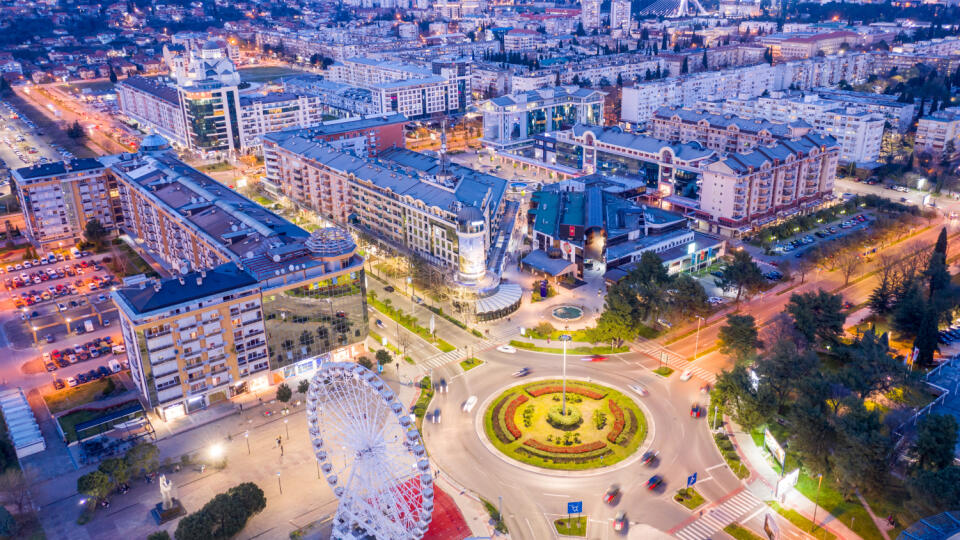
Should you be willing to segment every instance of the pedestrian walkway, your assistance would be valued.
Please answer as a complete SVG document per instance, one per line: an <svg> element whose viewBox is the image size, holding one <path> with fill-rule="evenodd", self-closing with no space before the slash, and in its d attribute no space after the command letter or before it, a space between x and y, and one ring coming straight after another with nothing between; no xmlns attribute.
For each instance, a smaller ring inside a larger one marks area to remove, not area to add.
<svg viewBox="0 0 960 540"><path fill-rule="evenodd" d="M765 505L749 491L741 488L739 492L717 506L704 511L696 520L688 524L681 529L672 533L682 540L702 540L709 539L716 533L732 523L742 519Z"/></svg>
<svg viewBox="0 0 960 540"><path fill-rule="evenodd" d="M435 368L439 368L451 362L460 360L465 357L465 352L459 349L458 349L435 355L419 363L418 365L423 366L429 369Z"/></svg>
<svg viewBox="0 0 960 540"><path fill-rule="evenodd" d="M669 366L674 369L684 371L689 370L698 378L713 385L716 381L716 374L696 365L680 355L653 341L640 338L633 344L632 349L647 355L657 360L663 361Z"/></svg>

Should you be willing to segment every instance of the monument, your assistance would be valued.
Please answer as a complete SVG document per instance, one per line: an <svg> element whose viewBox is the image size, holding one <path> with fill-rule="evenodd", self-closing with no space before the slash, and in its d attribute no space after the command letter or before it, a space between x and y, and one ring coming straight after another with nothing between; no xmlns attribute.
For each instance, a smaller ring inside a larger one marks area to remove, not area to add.
<svg viewBox="0 0 960 540"><path fill-rule="evenodd" d="M150 511L158 525L165 523L178 517L185 514L186 512L179 500L173 497L173 486L171 481L167 479L165 475L160 475L159 480L159 485L161 497L161 501Z"/></svg>

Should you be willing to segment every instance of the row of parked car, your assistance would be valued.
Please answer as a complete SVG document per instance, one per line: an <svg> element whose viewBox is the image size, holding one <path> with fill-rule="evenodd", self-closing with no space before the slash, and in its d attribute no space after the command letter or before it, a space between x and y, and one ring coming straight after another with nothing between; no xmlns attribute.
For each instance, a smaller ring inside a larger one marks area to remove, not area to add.
<svg viewBox="0 0 960 540"><path fill-rule="evenodd" d="M94 381L118 372L122 369L126 369L126 361L123 366L119 362L111 361L111 367L101 366L96 369L92 369L85 373L81 373L74 376L70 376L65 379L56 378L53 383L56 389L62 389L66 387L72 387Z"/></svg>
<svg viewBox="0 0 960 540"><path fill-rule="evenodd" d="M125 352L125 347L121 344L113 344L111 336L106 336L101 338L97 338L89 342L75 346L71 349L58 350L56 349L50 352L45 352L42 357L47 371L54 371L59 367L66 367L71 364L112 354L121 354Z"/></svg>
<svg viewBox="0 0 960 540"><path fill-rule="evenodd" d="M938 341L944 344L951 344L955 342L960 341L960 324L953 324L950 328L940 331Z"/></svg>

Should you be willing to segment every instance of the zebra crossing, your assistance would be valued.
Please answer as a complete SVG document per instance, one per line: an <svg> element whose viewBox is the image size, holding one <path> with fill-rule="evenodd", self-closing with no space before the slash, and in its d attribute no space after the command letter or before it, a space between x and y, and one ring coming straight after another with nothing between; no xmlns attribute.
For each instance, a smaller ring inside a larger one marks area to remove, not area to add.
<svg viewBox="0 0 960 540"><path fill-rule="evenodd" d="M705 511L702 516L673 534L681 540L706 540L730 524L745 516L764 504L749 491L745 489L716 507Z"/></svg>
<svg viewBox="0 0 960 540"><path fill-rule="evenodd" d="M427 368L439 368L451 362L460 360L465 357L465 351L458 349L457 349L443 353L440 353L429 358L420 363L423 366Z"/></svg>
<svg viewBox="0 0 960 540"><path fill-rule="evenodd" d="M713 385L716 381L716 375L713 373L686 360L686 358L652 341L644 340L634 344L635 349L658 360L664 358L667 365L675 369L684 371L690 369L694 376Z"/></svg>

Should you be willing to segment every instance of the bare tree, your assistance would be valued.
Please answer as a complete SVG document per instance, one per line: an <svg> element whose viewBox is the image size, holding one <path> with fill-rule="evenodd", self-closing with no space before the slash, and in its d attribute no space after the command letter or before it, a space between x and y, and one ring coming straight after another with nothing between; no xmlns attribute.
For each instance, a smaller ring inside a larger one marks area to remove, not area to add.
<svg viewBox="0 0 960 540"><path fill-rule="evenodd" d="M29 501L29 491L30 487L34 482L36 475L33 471L28 468L26 472L15 469L8 469L0 475L0 495L3 498L4 504L11 504L16 505L18 514L22 514Z"/></svg>
<svg viewBox="0 0 960 540"><path fill-rule="evenodd" d="M862 261L859 255L856 251L849 249L840 254L837 259L837 266L844 278L844 286L848 285L852 276L854 275L861 265Z"/></svg>
<svg viewBox="0 0 960 540"><path fill-rule="evenodd" d="M806 258L803 258L798 261L797 266L795 272L800 278L800 284L804 283L806 275L813 270L815 266L813 262L812 262Z"/></svg>

